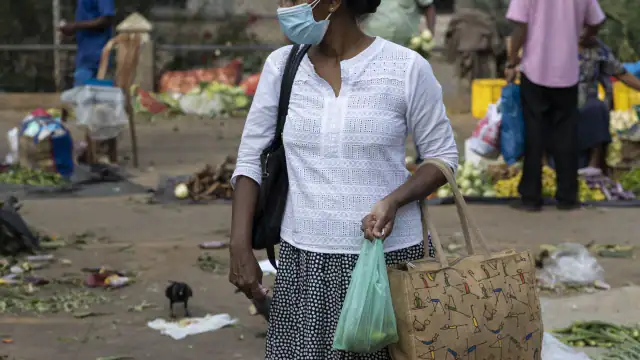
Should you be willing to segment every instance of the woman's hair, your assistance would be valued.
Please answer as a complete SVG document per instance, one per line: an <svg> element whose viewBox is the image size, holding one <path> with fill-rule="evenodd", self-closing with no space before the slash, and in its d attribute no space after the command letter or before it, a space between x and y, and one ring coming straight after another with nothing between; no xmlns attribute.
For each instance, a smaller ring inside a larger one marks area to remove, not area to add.
<svg viewBox="0 0 640 360"><path fill-rule="evenodd" d="M357 17L363 16L363 15L375 13L377 9L381 2L381 0L346 0L347 7L351 12L351 13Z"/></svg>

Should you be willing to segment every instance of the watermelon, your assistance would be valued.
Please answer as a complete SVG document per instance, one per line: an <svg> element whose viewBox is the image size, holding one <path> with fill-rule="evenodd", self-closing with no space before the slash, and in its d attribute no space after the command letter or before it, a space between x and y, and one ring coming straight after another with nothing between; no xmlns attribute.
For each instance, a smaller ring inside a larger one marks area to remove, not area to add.
<svg viewBox="0 0 640 360"><path fill-rule="evenodd" d="M142 111L147 112L152 114L156 114L161 113L169 109L167 105L157 100L154 96L147 92L142 89L138 88L136 91L141 108Z"/></svg>
<svg viewBox="0 0 640 360"><path fill-rule="evenodd" d="M249 96L253 96L255 95L259 80L260 76L260 73L255 74L251 75L241 82L240 87L244 90L245 94Z"/></svg>

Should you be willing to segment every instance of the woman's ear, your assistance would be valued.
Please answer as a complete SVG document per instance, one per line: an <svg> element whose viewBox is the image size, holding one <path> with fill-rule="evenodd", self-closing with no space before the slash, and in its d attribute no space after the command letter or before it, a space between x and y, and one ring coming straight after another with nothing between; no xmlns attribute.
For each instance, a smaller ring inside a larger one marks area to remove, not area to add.
<svg viewBox="0 0 640 360"><path fill-rule="evenodd" d="M339 9L342 4L342 0L329 0L329 11L330 13L334 13Z"/></svg>

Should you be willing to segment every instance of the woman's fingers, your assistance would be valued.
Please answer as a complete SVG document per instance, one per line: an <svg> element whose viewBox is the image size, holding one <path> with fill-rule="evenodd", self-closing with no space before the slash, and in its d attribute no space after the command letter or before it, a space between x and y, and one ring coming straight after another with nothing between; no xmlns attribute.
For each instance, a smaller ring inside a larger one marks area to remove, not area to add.
<svg viewBox="0 0 640 360"><path fill-rule="evenodd" d="M393 227L393 221L389 219L386 217L382 217L376 221L373 230L373 234L376 238L383 239L383 240L390 235L391 232Z"/></svg>
<svg viewBox="0 0 640 360"><path fill-rule="evenodd" d="M384 216L377 219L373 214L369 214L363 218L361 230L363 231L365 238L371 241L376 239L380 239L384 240L389 236L393 228L393 221Z"/></svg>
<svg viewBox="0 0 640 360"><path fill-rule="evenodd" d="M373 230L375 225L375 219L372 214L368 214L370 215L365 216L362 220L361 230L363 231L365 239L372 241L376 239L375 238L373 234Z"/></svg>
<svg viewBox="0 0 640 360"><path fill-rule="evenodd" d="M250 300L251 299L258 301L263 301L267 294L267 289L262 286L262 285L258 283L251 286L251 292L250 290L251 296Z"/></svg>

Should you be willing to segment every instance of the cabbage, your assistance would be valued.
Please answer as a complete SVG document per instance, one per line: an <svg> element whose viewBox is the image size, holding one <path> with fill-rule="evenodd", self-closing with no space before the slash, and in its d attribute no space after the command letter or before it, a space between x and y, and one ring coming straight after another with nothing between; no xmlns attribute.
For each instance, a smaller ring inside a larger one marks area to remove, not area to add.
<svg viewBox="0 0 640 360"><path fill-rule="evenodd" d="M416 36L412 38L411 39L409 43L409 48L414 49L412 50L417 50L420 48L422 41L420 37Z"/></svg>
<svg viewBox="0 0 640 360"><path fill-rule="evenodd" d="M199 87L197 86L188 91L185 95L198 95L202 93L202 89Z"/></svg>
<svg viewBox="0 0 640 360"><path fill-rule="evenodd" d="M445 198L451 196L451 192L446 188L442 187L437 192L437 194L436 194L438 198Z"/></svg>
<svg viewBox="0 0 640 360"><path fill-rule="evenodd" d="M463 195L466 196L477 196L480 194L474 189L468 189L464 191L463 190Z"/></svg>
<svg viewBox="0 0 640 360"><path fill-rule="evenodd" d="M177 98L174 94L168 93L159 93L161 94L157 94L157 98L163 103L170 107L172 109L179 109L180 107L179 101L180 97L178 96Z"/></svg>
<svg viewBox="0 0 640 360"><path fill-rule="evenodd" d="M430 42L433 40L433 36L430 30L427 29L423 31L420 37L421 37L422 41L426 42Z"/></svg>
<svg viewBox="0 0 640 360"><path fill-rule="evenodd" d="M236 109L240 109L245 108L249 106L249 99L248 97L244 95L242 95L235 97L234 104L234 105Z"/></svg>
<svg viewBox="0 0 640 360"><path fill-rule="evenodd" d="M205 94L191 95L187 94L180 99L179 102L181 110L186 114L191 114L203 116L215 116L219 114L223 111L223 102L220 96L216 94L211 95L204 93Z"/></svg>
<svg viewBox="0 0 640 360"><path fill-rule="evenodd" d="M426 53L430 53L434 48L435 47L435 43L432 41L428 42L424 42L421 46L421 50Z"/></svg>

